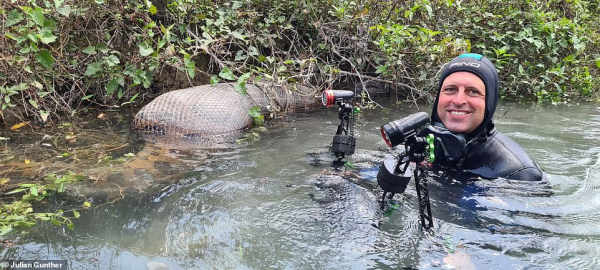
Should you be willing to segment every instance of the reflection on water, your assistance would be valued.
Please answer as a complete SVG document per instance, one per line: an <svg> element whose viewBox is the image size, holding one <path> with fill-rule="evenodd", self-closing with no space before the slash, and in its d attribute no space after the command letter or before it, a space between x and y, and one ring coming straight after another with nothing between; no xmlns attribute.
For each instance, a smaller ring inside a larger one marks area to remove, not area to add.
<svg viewBox="0 0 600 270"><path fill-rule="evenodd" d="M406 106L386 105L388 110L364 110L356 124L357 152L351 159L356 168L333 174L330 167L332 159L326 152L338 123L336 109L324 109L308 114L296 114L275 123L257 139L240 148L209 153L196 151L166 151L170 156L151 166L155 171L153 178L176 178L175 182L143 196L128 196L123 200L84 212L72 231L50 226L40 227L18 240L15 247L2 249L0 259L67 259L73 269L396 269L400 268L515 269L531 268L550 269L596 269L600 268L600 157L600 107L595 104L582 104L578 106L541 106L505 103L500 105L495 121L500 130L520 143L547 173L547 183L531 183L500 179L462 183L450 180L430 179L430 192L435 227L431 233L421 231L413 181L404 194L395 196L396 209L390 213L379 212L378 203L381 192L376 186L376 167L390 153L379 135L378 126L417 111ZM129 181L137 181L139 176L131 175ZM145 159L149 163L157 159Z"/></svg>

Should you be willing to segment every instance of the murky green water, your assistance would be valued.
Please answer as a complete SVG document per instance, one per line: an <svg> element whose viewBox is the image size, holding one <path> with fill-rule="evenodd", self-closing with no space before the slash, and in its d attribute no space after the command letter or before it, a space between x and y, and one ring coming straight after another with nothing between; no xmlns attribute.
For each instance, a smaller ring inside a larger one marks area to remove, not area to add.
<svg viewBox="0 0 600 270"><path fill-rule="evenodd" d="M399 208L388 215L380 213L378 201L382 191L374 187L377 167L388 151L378 132L379 125L417 111L415 107L386 105L387 110L364 110L356 126L357 152L351 159L357 168L351 171L357 175L344 177L322 176L330 169L331 159L326 152L338 123L336 108L324 109L308 114L296 114L276 122L257 139L239 148L214 152L170 150L152 152L169 156L168 160L147 167L155 170L138 169L136 174L123 174L130 182L169 177L176 183L146 195L126 196L123 200L83 212L73 231L51 226L43 226L22 237L13 248L2 248L0 259L67 259L72 269L439 269L454 267L461 269L600 269L600 126L600 104L541 106L503 103L499 107L495 121L500 130L520 143L547 173L547 184L500 180L479 182L469 185L448 185L435 182L429 183L435 227L430 234L420 229L413 181L404 195L395 195ZM418 108L429 113L429 107Z"/></svg>

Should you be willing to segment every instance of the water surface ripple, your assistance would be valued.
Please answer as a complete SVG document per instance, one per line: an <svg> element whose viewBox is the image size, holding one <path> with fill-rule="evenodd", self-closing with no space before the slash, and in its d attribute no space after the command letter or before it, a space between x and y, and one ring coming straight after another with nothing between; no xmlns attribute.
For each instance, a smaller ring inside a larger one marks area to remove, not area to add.
<svg viewBox="0 0 600 270"><path fill-rule="evenodd" d="M1 259L67 259L74 269L450 269L600 269L600 124L600 107L596 104L546 106L531 104L501 103L494 122L500 130L520 143L548 174L542 184L501 179L467 182L430 180L430 191L435 227L429 232L421 230L413 181L404 194L398 194L389 206L392 211L380 211L379 206L381 191L376 185L377 167L386 155L395 154L384 145L378 130L380 125L418 111L406 105L381 102L387 110L363 110L357 122L357 152L351 159L354 167L333 171L328 149L338 122L336 108L321 109L311 113L298 113L273 122L255 138L234 149L209 153L198 151L170 151L176 161L168 166L170 176L178 180L142 197L130 197L112 204L84 211L72 231L50 226L42 226L23 237L15 247L2 247Z"/></svg>

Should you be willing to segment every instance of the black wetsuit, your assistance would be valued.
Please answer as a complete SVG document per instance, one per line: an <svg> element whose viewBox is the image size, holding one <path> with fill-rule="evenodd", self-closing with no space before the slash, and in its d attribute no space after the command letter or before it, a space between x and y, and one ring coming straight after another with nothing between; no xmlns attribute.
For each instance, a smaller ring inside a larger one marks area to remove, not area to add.
<svg viewBox="0 0 600 270"><path fill-rule="evenodd" d="M481 134L477 137L470 140L467 144L467 148L465 156L459 159L453 161L449 161L443 157L441 153L436 155L436 160L434 164L436 167L449 168L466 171L489 179L498 178L503 178L516 180L535 181L543 180L543 172L519 144L496 129L490 123L490 131Z"/></svg>

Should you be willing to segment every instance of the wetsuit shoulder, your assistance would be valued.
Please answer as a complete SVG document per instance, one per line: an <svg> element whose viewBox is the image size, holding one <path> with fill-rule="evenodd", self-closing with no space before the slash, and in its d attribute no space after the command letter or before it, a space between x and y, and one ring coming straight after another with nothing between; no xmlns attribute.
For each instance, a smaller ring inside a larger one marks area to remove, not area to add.
<svg viewBox="0 0 600 270"><path fill-rule="evenodd" d="M480 143L470 150L466 158L461 165L462 169L481 175L487 178L497 178L499 177L516 180L538 181L543 179L543 172L535 162L519 144L507 136L496 130L485 141Z"/></svg>

